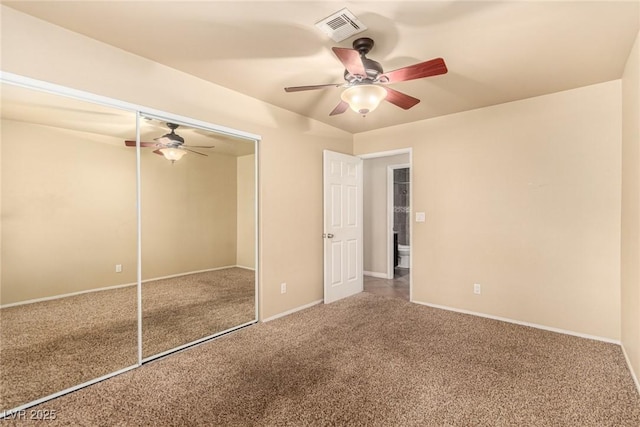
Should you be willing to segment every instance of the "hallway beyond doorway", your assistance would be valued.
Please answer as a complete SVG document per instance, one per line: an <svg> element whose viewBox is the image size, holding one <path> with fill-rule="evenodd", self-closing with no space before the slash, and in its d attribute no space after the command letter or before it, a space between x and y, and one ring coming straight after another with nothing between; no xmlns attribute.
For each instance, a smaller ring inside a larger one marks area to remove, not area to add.
<svg viewBox="0 0 640 427"><path fill-rule="evenodd" d="M394 275L394 279L387 279L368 276L364 276L364 292L372 293L377 295L401 298L408 301L410 300L410 294L409 279L410 281L409 269L401 268L395 268Z"/></svg>

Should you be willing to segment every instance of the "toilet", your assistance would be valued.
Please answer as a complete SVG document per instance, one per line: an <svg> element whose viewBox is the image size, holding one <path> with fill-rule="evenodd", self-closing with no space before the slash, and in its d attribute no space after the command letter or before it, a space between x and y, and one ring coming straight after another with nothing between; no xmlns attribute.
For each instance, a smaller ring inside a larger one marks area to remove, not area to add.
<svg viewBox="0 0 640 427"><path fill-rule="evenodd" d="M403 268L410 268L410 246L408 245L403 245L399 244L398 246L398 250L399 260L398 267Z"/></svg>

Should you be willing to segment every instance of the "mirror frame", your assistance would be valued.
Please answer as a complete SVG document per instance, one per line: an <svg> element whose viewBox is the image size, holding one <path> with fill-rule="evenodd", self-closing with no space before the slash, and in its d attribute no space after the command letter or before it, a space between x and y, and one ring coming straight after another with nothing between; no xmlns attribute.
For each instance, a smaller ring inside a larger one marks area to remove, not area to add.
<svg viewBox="0 0 640 427"><path fill-rule="evenodd" d="M259 234L260 215L259 206L259 144L262 136L227 127L107 97L7 72L0 71L0 83L48 93L134 113L136 120L136 187L137 271L136 275L137 301L137 363L133 365L37 399L11 409L0 408L0 419L4 419L12 414L41 403L137 368L150 361L215 338L258 322L259 316L259 271L260 267L259 250L260 245ZM254 319L250 321L187 343L151 356L143 358L142 339L142 239L141 198L140 122L144 117L151 117L155 119L182 124L234 138L253 142L255 159L254 166L255 177L254 182L255 193L254 204L254 257L255 261L254 280Z"/></svg>

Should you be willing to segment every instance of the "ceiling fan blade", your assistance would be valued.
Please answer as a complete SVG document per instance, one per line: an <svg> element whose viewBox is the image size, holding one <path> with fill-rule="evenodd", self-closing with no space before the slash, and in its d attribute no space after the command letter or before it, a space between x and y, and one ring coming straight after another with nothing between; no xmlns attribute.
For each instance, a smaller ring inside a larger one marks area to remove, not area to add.
<svg viewBox="0 0 640 427"><path fill-rule="evenodd" d="M207 149L211 149L216 147L214 146L202 146L188 145L184 145L184 144L180 146L183 147L194 148Z"/></svg>
<svg viewBox="0 0 640 427"><path fill-rule="evenodd" d="M164 154L159 150L161 149L156 149L158 150L154 150L153 153L164 156Z"/></svg>
<svg viewBox="0 0 640 427"><path fill-rule="evenodd" d="M420 100L398 91L388 87L384 87L387 91L386 101L406 110L411 108L420 102Z"/></svg>
<svg viewBox="0 0 640 427"><path fill-rule="evenodd" d="M334 53L343 64L349 73L354 76L358 75L363 77L367 76L360 54L357 50L347 48L333 47L332 49Z"/></svg>
<svg viewBox="0 0 640 427"><path fill-rule="evenodd" d="M392 83L417 79L443 74L447 73L447 68L443 58L437 58L431 60L409 66L385 73L379 77L380 81L383 83Z"/></svg>
<svg viewBox="0 0 640 427"><path fill-rule="evenodd" d="M340 102L332 111L329 115L331 116L341 114L345 112L349 107L348 103L344 101L340 101Z"/></svg>
<svg viewBox="0 0 640 427"><path fill-rule="evenodd" d="M184 145L181 149L185 150L186 151L190 152L204 156L208 156L207 154L198 152L198 151L193 150L188 148L184 148Z"/></svg>
<svg viewBox="0 0 640 427"><path fill-rule="evenodd" d="M339 87L343 85L344 84L323 84L319 85L313 85L303 86L289 87L283 88L287 92L291 92L304 91L311 90L322 89L330 87Z"/></svg>
<svg viewBox="0 0 640 427"><path fill-rule="evenodd" d="M158 143L144 142L140 142L140 146L143 147L155 147L159 145ZM125 143L126 146L131 147L135 147L136 145L136 141L126 140Z"/></svg>

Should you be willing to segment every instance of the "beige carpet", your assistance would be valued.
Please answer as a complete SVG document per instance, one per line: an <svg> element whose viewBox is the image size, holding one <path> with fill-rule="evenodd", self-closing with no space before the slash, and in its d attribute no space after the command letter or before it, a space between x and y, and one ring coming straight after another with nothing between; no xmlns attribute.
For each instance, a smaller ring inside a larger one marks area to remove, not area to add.
<svg viewBox="0 0 640 427"><path fill-rule="evenodd" d="M127 367L137 363L137 317L136 288L132 286L8 308L0 309L0 412ZM178 346L255 319L254 288L254 272L238 267L149 282L143 284L143 356L147 357Z"/></svg>
<svg viewBox="0 0 640 427"><path fill-rule="evenodd" d="M256 319L255 306L255 271L238 268L220 270L145 283L142 289L143 313L143 354L145 358L233 327Z"/></svg>
<svg viewBox="0 0 640 427"><path fill-rule="evenodd" d="M55 410L57 419L47 425L286 426L640 426L640 401L619 346L416 305L402 300L363 293L333 304L316 306L278 320L254 326L152 362L140 368L33 408Z"/></svg>

